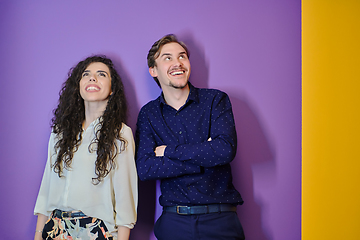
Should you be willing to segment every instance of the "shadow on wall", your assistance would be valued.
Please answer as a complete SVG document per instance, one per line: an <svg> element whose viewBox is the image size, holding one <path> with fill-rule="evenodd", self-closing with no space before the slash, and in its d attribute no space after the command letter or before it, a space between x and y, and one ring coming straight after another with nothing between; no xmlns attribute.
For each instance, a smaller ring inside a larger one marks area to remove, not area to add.
<svg viewBox="0 0 360 240"><path fill-rule="evenodd" d="M275 176L275 167L274 152L271 148L263 128L259 119L255 112L250 106L245 96L233 95L228 93L232 103L238 138L238 142L237 155L231 164L233 175L233 183L240 192L244 200L244 204L238 207L238 214L244 229L247 239L266 240L272 240L271 234L263 225L262 213L264 212L263 206L255 199L254 186L254 178L253 174L255 168L263 168L266 173L264 181L271 181ZM191 74L190 81L194 86L202 88L209 88L209 65L206 60L204 48L200 43L196 42L194 38L190 32L185 32L185 33L177 36L189 47L191 66Z"/></svg>
<svg viewBox="0 0 360 240"><path fill-rule="evenodd" d="M245 98L240 99L238 93L237 97L230 96L232 102L237 131L238 141L237 155L232 163L233 182L236 187L241 193L244 200L244 204L238 208L238 214L244 229L247 239L266 240L272 240L271 232L269 232L264 225L263 215L265 206L262 206L255 196L254 187L255 176L254 168L263 167L266 174L260 177L265 181L271 183L275 176L276 165L275 167L274 151L271 148L259 119Z"/></svg>
<svg viewBox="0 0 360 240"><path fill-rule="evenodd" d="M121 59L117 56L113 54L110 53L105 55L110 58L113 61L114 65L120 76L124 86L128 108L128 116L126 124L130 127L134 133L136 128L136 123L139 110L135 90L133 85L134 81L123 67L123 65Z"/></svg>

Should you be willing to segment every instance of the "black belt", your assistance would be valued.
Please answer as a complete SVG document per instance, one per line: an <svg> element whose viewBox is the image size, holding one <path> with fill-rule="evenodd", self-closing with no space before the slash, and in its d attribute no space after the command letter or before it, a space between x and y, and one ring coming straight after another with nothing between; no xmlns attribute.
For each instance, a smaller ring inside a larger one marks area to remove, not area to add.
<svg viewBox="0 0 360 240"><path fill-rule="evenodd" d="M236 210L236 206L229 204L212 204L210 205L189 206L177 206L165 207L162 209L166 212L176 213L182 215L203 214L211 213L224 212L229 212L227 211L235 212Z"/></svg>
<svg viewBox="0 0 360 240"><path fill-rule="evenodd" d="M71 218L82 217L86 217L86 215L82 212L80 211L76 212L66 211L62 211L58 209L55 209L53 212L53 217L62 218Z"/></svg>

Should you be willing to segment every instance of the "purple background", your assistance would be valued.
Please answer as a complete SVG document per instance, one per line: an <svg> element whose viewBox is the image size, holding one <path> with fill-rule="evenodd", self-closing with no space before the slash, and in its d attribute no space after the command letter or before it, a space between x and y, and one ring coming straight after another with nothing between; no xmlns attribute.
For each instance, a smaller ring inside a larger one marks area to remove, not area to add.
<svg viewBox="0 0 360 240"><path fill-rule="evenodd" d="M174 33L189 46L191 53L192 72L191 81L195 86L221 89L228 93L233 105L239 142L237 155L232 164L235 185L242 194L245 204L237 209L248 240L301 240L301 2L293 0L223 0L186 0L180 1L158 0L153 1L127 0L118 1L102 0L22 1L0 0L0 29L1 33L0 48L1 80L0 109L0 140L1 178L0 239L33 239L36 219L32 214L47 155L47 145L53 108L57 105L58 93L69 69L80 60L92 54L102 53L112 58L124 82L130 106L129 126L134 130L138 112L141 106L159 95L160 90L148 73L146 55L153 42L168 33ZM143 240L152 239L152 224L160 211L155 194L155 182L140 182L139 210L138 223L132 233L131 239Z"/></svg>

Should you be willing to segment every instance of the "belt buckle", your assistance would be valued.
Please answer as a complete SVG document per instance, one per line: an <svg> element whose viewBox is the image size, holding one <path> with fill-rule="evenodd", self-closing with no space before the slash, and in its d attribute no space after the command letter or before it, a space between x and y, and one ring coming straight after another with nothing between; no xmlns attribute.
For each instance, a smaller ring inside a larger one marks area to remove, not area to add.
<svg viewBox="0 0 360 240"><path fill-rule="evenodd" d="M187 215L187 213L181 213L179 210L180 207L186 207L187 209L187 206L176 206L176 210L177 214L183 215Z"/></svg>
<svg viewBox="0 0 360 240"><path fill-rule="evenodd" d="M68 212L62 211L61 214L61 218L71 218L71 211L70 213ZM67 214L67 217L64 217L64 214Z"/></svg>
<svg viewBox="0 0 360 240"><path fill-rule="evenodd" d="M210 206L209 205L205 205L206 210L206 214L209 214L210 212Z"/></svg>

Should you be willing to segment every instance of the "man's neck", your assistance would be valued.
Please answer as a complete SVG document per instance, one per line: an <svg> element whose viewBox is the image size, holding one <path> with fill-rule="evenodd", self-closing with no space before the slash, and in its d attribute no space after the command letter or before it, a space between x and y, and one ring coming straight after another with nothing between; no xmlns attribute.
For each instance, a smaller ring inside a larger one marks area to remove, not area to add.
<svg viewBox="0 0 360 240"><path fill-rule="evenodd" d="M183 89L175 88L167 89L163 89L163 93L166 103L175 109L178 110L185 104L188 97L190 91L189 84L187 84L186 87L182 88Z"/></svg>

